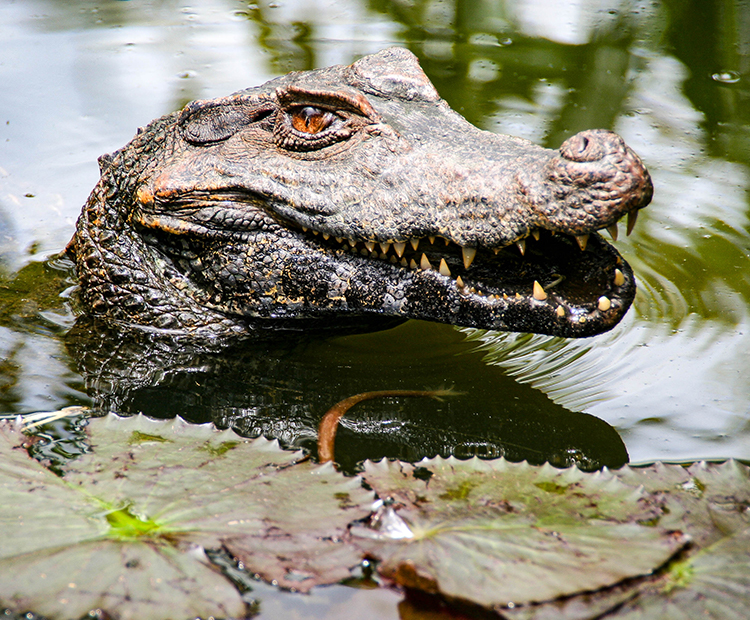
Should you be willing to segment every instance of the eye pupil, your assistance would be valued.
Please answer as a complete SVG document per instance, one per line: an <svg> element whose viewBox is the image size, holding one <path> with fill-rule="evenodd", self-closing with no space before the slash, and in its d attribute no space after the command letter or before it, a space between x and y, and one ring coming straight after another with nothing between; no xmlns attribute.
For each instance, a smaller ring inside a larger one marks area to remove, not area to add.
<svg viewBox="0 0 750 620"><path fill-rule="evenodd" d="M310 134L316 134L326 129L332 123L332 115L328 112L312 106L306 106L294 110L291 115L292 126L298 131Z"/></svg>

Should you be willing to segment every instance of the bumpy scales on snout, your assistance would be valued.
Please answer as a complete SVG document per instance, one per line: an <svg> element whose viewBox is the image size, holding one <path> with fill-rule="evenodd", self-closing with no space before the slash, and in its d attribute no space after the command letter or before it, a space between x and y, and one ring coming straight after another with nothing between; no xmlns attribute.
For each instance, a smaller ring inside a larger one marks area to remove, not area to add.
<svg viewBox="0 0 750 620"><path fill-rule="evenodd" d="M372 317L416 318L490 329L535 332L565 336L589 336L609 329L620 320L633 300L635 286L631 268L596 231L607 228L615 238L619 219L627 215L629 233L639 210L651 201L652 183L642 163L617 135L604 130L581 131L554 152L517 138L477 130L443 102L411 53L396 47L362 59L352 65L291 74L225 98L195 102L146 126L126 147L100 160L102 176L83 210L68 251L76 259L83 308L114 322L182 333L221 335L245 333L262 326L292 327L308 323L333 324Z"/></svg>

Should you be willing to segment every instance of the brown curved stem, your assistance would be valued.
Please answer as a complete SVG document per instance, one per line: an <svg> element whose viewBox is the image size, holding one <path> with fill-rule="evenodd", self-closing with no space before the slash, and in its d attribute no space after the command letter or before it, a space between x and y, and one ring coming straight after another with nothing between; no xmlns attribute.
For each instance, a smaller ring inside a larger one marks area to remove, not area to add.
<svg viewBox="0 0 750 620"><path fill-rule="evenodd" d="M341 401L329 409L324 415L319 425L318 436L318 460L322 463L334 460L334 444L338 425L342 417L353 407L363 401L379 398L396 397L429 397L437 399L443 396L457 394L449 388L440 390L385 390L360 393L349 397Z"/></svg>

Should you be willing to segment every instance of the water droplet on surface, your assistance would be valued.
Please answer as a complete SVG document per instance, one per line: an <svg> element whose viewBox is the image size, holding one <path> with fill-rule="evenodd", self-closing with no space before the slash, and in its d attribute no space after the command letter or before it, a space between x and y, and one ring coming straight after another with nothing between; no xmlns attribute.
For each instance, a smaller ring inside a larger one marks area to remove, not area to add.
<svg viewBox="0 0 750 620"><path fill-rule="evenodd" d="M716 82L727 84L732 84L736 83L740 81L740 74L735 71L723 71L712 74L711 77Z"/></svg>

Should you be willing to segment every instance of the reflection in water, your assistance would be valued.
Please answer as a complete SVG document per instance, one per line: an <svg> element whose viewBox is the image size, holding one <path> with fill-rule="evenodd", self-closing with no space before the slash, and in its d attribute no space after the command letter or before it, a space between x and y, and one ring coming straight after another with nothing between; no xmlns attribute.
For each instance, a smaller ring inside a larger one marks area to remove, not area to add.
<svg viewBox="0 0 750 620"><path fill-rule="evenodd" d="M393 338L412 350L409 358L394 358L390 345L377 352L381 335L373 334L320 340L311 333L274 334L268 341L253 340L212 352L194 348L189 342L165 341L143 333L120 334L82 317L67 336L68 345L84 376L97 412L145 413L162 419L180 415L194 423L213 422L222 427L231 426L243 435L277 438L286 446L307 448L315 454L318 425L327 408L367 387L371 390L433 388L444 363L434 350L442 344L433 337L431 345L422 344L418 322L397 328ZM586 470L620 466L627 462L627 452L615 430L597 418L545 404L538 393L518 385L466 357L463 361L470 374L480 368L479 377L453 371L449 375L463 394L447 397L442 402L393 399L363 403L344 417L336 441L337 461L350 471L363 459L397 458L412 461L437 455L465 458L476 455L493 458L504 456L512 461L549 462L561 467L575 464ZM482 383L492 382L496 396L489 400ZM367 367L368 379L362 380L362 368ZM507 391L499 387L501 383L513 385Z"/></svg>

